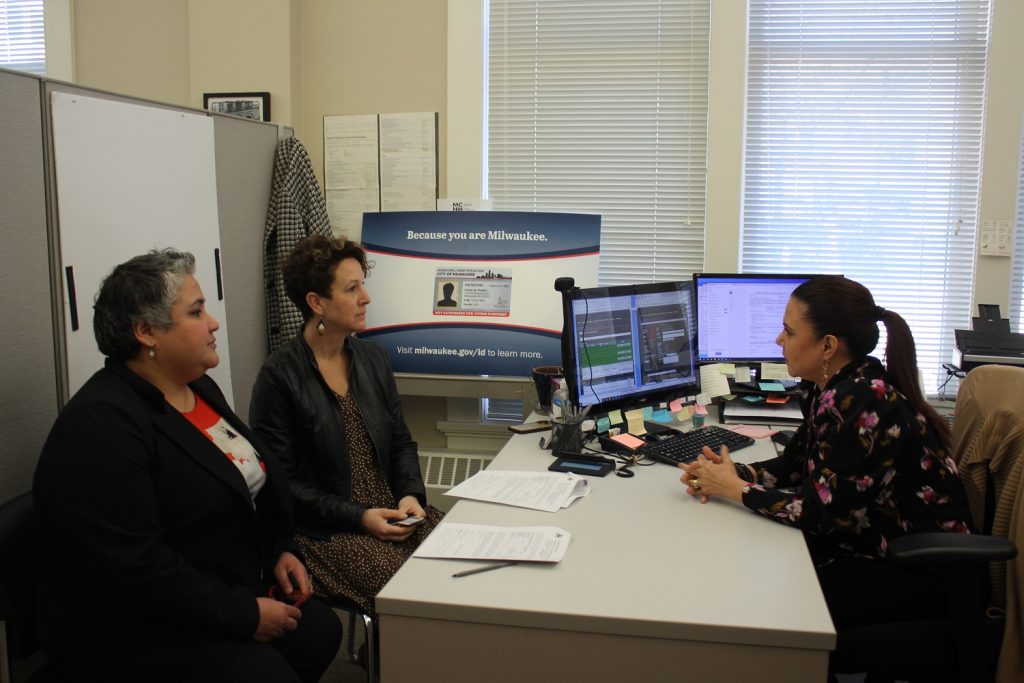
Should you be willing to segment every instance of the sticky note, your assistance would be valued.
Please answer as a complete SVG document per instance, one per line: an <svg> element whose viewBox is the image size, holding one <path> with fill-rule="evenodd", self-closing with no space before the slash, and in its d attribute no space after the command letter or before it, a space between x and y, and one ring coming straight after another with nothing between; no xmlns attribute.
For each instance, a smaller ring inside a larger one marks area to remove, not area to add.
<svg viewBox="0 0 1024 683"><path fill-rule="evenodd" d="M709 413L704 405L698 403L694 408L694 414L696 415L705 416Z"/></svg>
<svg viewBox="0 0 1024 683"><path fill-rule="evenodd" d="M751 381L751 377L750 368L747 366L743 366L736 368L735 377L736 382L744 383L748 383Z"/></svg>
<svg viewBox="0 0 1024 683"><path fill-rule="evenodd" d="M730 393L728 381L725 376L718 371L715 365L705 365L700 368L699 372L701 393L712 398Z"/></svg>
<svg viewBox="0 0 1024 683"><path fill-rule="evenodd" d="M644 406L642 409L642 413L643 419L648 420L653 417L654 410L652 406Z"/></svg>
<svg viewBox="0 0 1024 683"><path fill-rule="evenodd" d="M672 417L667 409L662 408L655 411L652 416L653 421L661 423L668 423L672 421Z"/></svg>
<svg viewBox="0 0 1024 683"><path fill-rule="evenodd" d="M620 410L616 409L608 412L608 419L612 425L617 425L623 423L623 418Z"/></svg>
<svg viewBox="0 0 1024 683"><path fill-rule="evenodd" d="M721 374L728 376L734 376L736 373L736 367L734 363L718 363L717 366Z"/></svg>
<svg viewBox="0 0 1024 683"><path fill-rule="evenodd" d="M625 416L628 432L637 435L642 435L646 433L646 429L644 426L644 420L643 411L639 409L635 409L626 412Z"/></svg>
<svg viewBox="0 0 1024 683"><path fill-rule="evenodd" d="M597 418L597 432L608 432L611 427L611 422L608 417Z"/></svg>
<svg viewBox="0 0 1024 683"><path fill-rule="evenodd" d="M756 394L747 394L742 396L742 400L752 403L757 403L762 402L766 399L764 396Z"/></svg>
<svg viewBox="0 0 1024 683"><path fill-rule="evenodd" d="M644 441L630 434L620 434L611 438L615 441L629 448L634 450L646 444Z"/></svg>
<svg viewBox="0 0 1024 683"><path fill-rule="evenodd" d="M759 439L767 437L774 433L774 430L766 426L744 425L736 425L730 429L735 432L755 439Z"/></svg>
<svg viewBox="0 0 1024 683"><path fill-rule="evenodd" d="M786 364L782 363L761 363L761 375L762 379L768 379L790 381L797 381L797 379L789 375Z"/></svg>
<svg viewBox="0 0 1024 683"><path fill-rule="evenodd" d="M758 385L761 391L772 392L785 392L785 386L780 382L759 382Z"/></svg>
<svg viewBox="0 0 1024 683"><path fill-rule="evenodd" d="M682 399L676 399L669 404L669 410L673 413L678 413L682 408Z"/></svg>

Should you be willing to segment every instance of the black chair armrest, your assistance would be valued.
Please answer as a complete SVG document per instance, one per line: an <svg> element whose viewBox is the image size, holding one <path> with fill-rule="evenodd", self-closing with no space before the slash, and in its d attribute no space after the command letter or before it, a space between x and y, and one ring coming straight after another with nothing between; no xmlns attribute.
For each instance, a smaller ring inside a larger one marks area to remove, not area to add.
<svg viewBox="0 0 1024 683"><path fill-rule="evenodd" d="M938 564L949 563L1001 561L1015 558L1018 552L1015 545L1005 537L984 535L938 532L911 534L890 541L887 547L887 554L893 561L907 564L924 563Z"/></svg>

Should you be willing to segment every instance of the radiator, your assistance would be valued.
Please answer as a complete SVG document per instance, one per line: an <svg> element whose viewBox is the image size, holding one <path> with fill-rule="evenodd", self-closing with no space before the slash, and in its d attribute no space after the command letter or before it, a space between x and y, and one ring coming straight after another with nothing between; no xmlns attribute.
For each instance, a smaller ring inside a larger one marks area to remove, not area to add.
<svg viewBox="0 0 1024 683"><path fill-rule="evenodd" d="M447 490L488 466L493 459L493 455L458 454L447 452L425 452L421 450L419 454L419 462L427 493L428 503L444 511L448 511L457 499L443 495Z"/></svg>

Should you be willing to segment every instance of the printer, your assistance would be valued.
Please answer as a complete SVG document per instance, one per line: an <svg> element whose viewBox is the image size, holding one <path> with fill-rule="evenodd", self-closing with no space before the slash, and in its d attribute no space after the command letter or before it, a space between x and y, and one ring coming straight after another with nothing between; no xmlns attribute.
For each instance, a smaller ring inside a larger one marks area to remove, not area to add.
<svg viewBox="0 0 1024 683"><path fill-rule="evenodd" d="M1000 318L998 305L979 304L979 316L972 319L972 330L954 330L956 347L953 361L961 370L968 371L981 365L996 364L1024 366L1024 334L1010 332L1009 320Z"/></svg>

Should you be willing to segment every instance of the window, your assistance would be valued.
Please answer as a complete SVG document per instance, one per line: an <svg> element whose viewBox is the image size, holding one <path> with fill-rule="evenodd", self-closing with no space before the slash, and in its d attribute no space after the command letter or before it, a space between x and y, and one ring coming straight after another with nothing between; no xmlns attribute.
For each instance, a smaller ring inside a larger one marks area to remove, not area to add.
<svg viewBox="0 0 1024 683"><path fill-rule="evenodd" d="M945 376L940 364L951 359L954 329L969 326L978 203L989 13L988 0L936 0L931 2L828 0L750 0L748 90L741 262L744 272L839 272L868 286L879 304L903 315L914 332L925 390L932 394Z"/></svg>
<svg viewBox="0 0 1024 683"><path fill-rule="evenodd" d="M46 62L44 32L43 0L0 0L0 66L41 75L46 74Z"/></svg>
<svg viewBox="0 0 1024 683"><path fill-rule="evenodd" d="M710 0L628 0L598 3L581 0L489 0L486 190L496 210L565 211L602 214L601 285L684 279L703 268Z"/></svg>
<svg viewBox="0 0 1024 683"><path fill-rule="evenodd" d="M1024 295L1024 141L1022 141L1021 150L1020 167L1018 175L1014 248L1011 284L1009 318L1016 331L1024 333L1024 320L1022 320L1022 314Z"/></svg>

